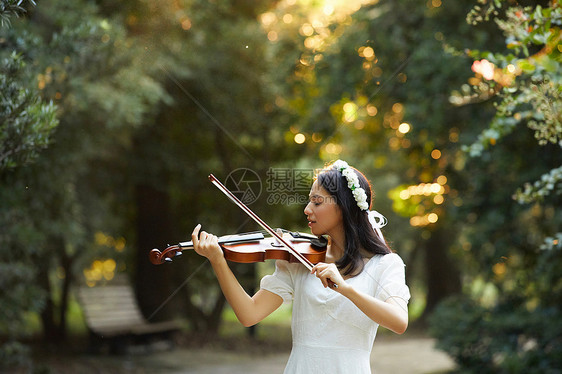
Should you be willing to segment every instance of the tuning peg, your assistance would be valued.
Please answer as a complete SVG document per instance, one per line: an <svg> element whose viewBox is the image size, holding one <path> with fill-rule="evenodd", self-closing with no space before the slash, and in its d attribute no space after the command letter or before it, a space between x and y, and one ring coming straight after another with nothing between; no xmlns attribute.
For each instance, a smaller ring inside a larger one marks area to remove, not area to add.
<svg viewBox="0 0 562 374"><path fill-rule="evenodd" d="M175 255L176 256L181 256L183 253L181 251L177 251Z"/></svg>
<svg viewBox="0 0 562 374"><path fill-rule="evenodd" d="M164 260L164 261L170 263L168 262L172 262L172 259L168 257L167 256Z"/></svg>

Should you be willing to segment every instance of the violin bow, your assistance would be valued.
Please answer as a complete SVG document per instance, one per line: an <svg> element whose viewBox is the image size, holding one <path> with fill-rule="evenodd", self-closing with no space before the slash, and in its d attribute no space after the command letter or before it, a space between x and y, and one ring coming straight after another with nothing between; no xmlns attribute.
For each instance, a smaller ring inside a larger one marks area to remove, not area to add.
<svg viewBox="0 0 562 374"><path fill-rule="evenodd" d="M314 266L305 256L300 253L293 247L280 235L251 210L229 190L211 173L208 178L212 183L232 201L239 207L251 218L255 221L265 230L274 237L296 258L309 270L312 270L313 266Z"/></svg>
<svg viewBox="0 0 562 374"><path fill-rule="evenodd" d="M214 185L244 211L247 215L253 219L264 229L286 247L289 252L297 258L308 270L312 270L314 265L305 257L296 250L284 239L278 234L258 216L252 211L228 189L211 173L208 178ZM382 285L368 273L367 273L382 289L386 291ZM328 279L331 288L337 288L338 286ZM406 310L403 306L399 305L400 308Z"/></svg>

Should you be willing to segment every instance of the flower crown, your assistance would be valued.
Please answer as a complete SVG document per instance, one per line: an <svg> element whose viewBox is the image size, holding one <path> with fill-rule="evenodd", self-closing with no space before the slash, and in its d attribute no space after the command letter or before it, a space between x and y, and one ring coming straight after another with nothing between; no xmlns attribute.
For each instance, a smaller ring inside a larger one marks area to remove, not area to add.
<svg viewBox="0 0 562 374"><path fill-rule="evenodd" d="M365 191L360 185L358 177L354 170L350 168L347 162L341 160L337 160L332 165L335 169L341 172L346 179L348 183L348 187L351 191L355 200L356 200L358 206L361 210L365 211L369 209L369 205L367 201L367 196Z"/></svg>

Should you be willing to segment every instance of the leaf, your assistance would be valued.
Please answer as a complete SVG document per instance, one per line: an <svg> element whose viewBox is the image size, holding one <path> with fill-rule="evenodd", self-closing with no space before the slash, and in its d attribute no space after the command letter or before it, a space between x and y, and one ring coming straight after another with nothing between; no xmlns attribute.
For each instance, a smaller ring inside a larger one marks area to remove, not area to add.
<svg viewBox="0 0 562 374"><path fill-rule="evenodd" d="M542 13L542 7L539 5L537 5L536 9L535 7L535 12L533 13L532 18L536 20L540 20L541 19L543 14Z"/></svg>
<svg viewBox="0 0 562 374"><path fill-rule="evenodd" d="M546 44L548 39L548 34L550 33L546 34L538 33L538 29L537 32L534 32L532 33L530 38L533 43L540 45Z"/></svg>
<svg viewBox="0 0 562 374"><path fill-rule="evenodd" d="M522 59L522 60L517 61L517 64L520 69L524 72L527 73L531 73L535 71L536 67L526 59Z"/></svg>
<svg viewBox="0 0 562 374"><path fill-rule="evenodd" d="M560 64L547 56L545 56L537 61L546 71L550 73L554 73L558 72L560 68Z"/></svg>
<svg viewBox="0 0 562 374"><path fill-rule="evenodd" d="M521 42L519 41L514 41L512 42L511 42L507 44L507 48L512 49L519 48L521 46Z"/></svg>

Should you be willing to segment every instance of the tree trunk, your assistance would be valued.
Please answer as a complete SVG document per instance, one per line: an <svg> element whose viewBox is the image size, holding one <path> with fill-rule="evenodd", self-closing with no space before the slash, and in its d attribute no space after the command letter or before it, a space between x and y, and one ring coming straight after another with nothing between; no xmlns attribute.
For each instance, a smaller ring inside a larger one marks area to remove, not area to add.
<svg viewBox="0 0 562 374"><path fill-rule="evenodd" d="M52 296L52 291L49 279L49 267L45 265L43 266L39 266L38 277L39 284L40 284L46 293L45 305L40 314L43 333L43 337L46 342L59 341L58 331L54 317L55 312L54 309L55 308Z"/></svg>
<svg viewBox="0 0 562 374"><path fill-rule="evenodd" d="M431 237L425 241L425 264L427 292L426 306L421 320L425 320L431 313L440 301L447 297L460 292L461 290L461 284L460 273L455 263L450 257L448 252L451 241L450 231L442 228L438 228L431 232Z"/></svg>
<svg viewBox="0 0 562 374"><path fill-rule="evenodd" d="M149 253L151 249L156 248L162 250L171 237L170 231L171 223L170 201L168 193L147 185L136 185L135 194L137 213L136 221L137 241L137 249L135 253L136 272L134 279L135 288L140 308L147 317L151 315L171 293L170 284L170 272L166 264L154 265L149 260ZM170 309L165 306L154 316L154 320L162 320L171 317Z"/></svg>
<svg viewBox="0 0 562 374"><path fill-rule="evenodd" d="M67 334L66 323L66 319L68 306L70 287L73 280L71 268L73 261L73 257L69 256L65 253L63 253L61 261L64 272L64 277L62 281L61 297L59 315L58 335L59 335L61 340L66 339Z"/></svg>

